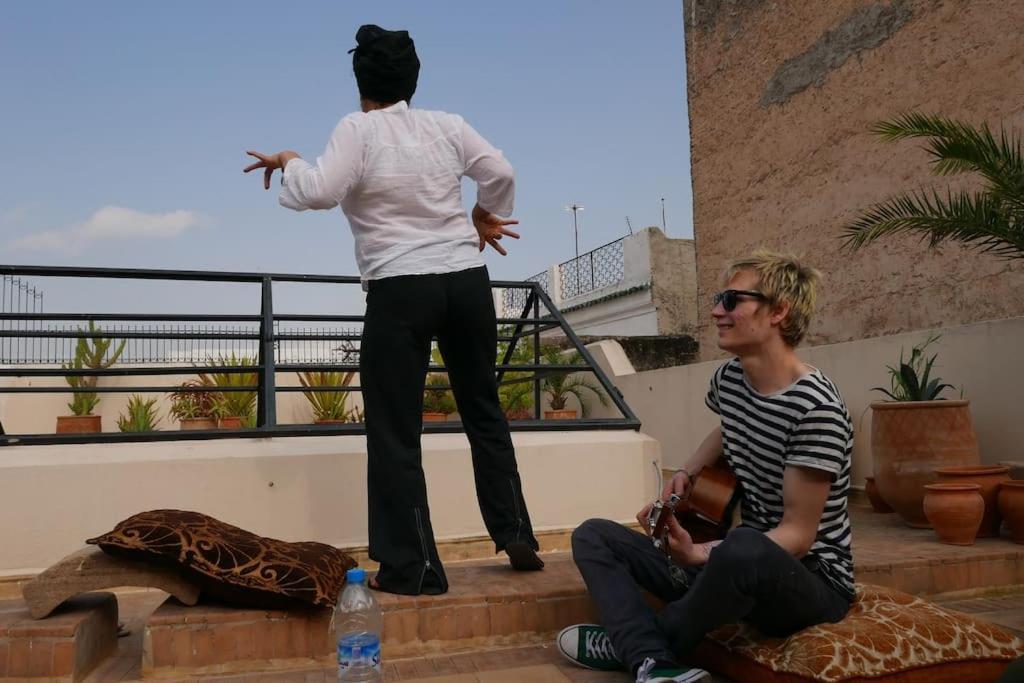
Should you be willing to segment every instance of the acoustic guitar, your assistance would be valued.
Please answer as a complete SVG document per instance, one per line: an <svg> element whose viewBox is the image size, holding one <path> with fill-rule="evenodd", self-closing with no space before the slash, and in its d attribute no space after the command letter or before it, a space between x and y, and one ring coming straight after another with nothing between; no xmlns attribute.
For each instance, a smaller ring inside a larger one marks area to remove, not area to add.
<svg viewBox="0 0 1024 683"><path fill-rule="evenodd" d="M675 503L674 512L682 527L688 531L695 542L700 543L723 538L734 525L742 494L737 480L723 457L715 463L705 467L695 479L688 498Z"/></svg>

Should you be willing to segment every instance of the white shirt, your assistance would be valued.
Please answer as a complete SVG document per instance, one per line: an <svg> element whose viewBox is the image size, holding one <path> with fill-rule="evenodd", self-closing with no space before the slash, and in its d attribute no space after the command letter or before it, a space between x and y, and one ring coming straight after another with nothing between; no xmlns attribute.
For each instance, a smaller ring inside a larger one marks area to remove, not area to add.
<svg viewBox="0 0 1024 683"><path fill-rule="evenodd" d="M355 243L355 257L363 281L403 275L453 272L483 265L477 233L463 207L460 180L464 174L478 182L477 204L502 218L512 214L514 198L514 172L505 158L458 115L409 108L404 100L384 109L349 114L340 121L314 166L302 159L291 159L284 169L279 204L294 210L329 209L340 204L350 224Z"/></svg>

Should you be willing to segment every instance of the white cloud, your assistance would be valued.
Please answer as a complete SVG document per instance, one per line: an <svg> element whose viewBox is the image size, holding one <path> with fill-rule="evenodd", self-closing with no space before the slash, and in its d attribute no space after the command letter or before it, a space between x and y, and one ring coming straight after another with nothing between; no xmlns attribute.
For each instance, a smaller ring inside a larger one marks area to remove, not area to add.
<svg viewBox="0 0 1024 683"><path fill-rule="evenodd" d="M148 213L127 208L114 206L105 206L97 211L84 222L75 224L65 229L44 231L17 238L8 244L9 249L38 251L43 250L55 250L75 252L92 242L105 240L142 239L172 239L201 224L201 217L193 211L178 210L166 213Z"/></svg>

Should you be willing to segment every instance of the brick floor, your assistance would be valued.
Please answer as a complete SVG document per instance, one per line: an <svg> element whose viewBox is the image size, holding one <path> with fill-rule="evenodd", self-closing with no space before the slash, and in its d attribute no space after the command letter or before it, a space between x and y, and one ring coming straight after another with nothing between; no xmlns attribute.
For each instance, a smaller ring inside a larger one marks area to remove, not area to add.
<svg viewBox="0 0 1024 683"><path fill-rule="evenodd" d="M456 681L478 680L484 671L490 681L497 671L518 671L518 681L525 681L523 667L530 667L529 674L550 675L550 667L569 681L627 681L625 674L599 674L568 665L548 644L556 630L567 623L593 620L592 608L585 597L583 584L567 553L545 555L548 567L541 573L513 573L504 562L494 559L449 563L450 593L437 597L414 597L377 594L385 610L384 655L389 680L411 681L444 676ZM1002 539L982 539L970 547L951 546L938 543L932 531L906 528L895 515L873 514L866 505L856 504L851 505L854 529L854 553L859 581L891 586L919 594L960 591L943 599L949 606L1019 631L1024 629L1024 590L1004 595L966 596L963 591L1024 584L1024 547ZM122 613L134 633L119 643L119 655L94 673L90 681L139 680L143 626L159 603L157 597L144 594L122 598ZM300 670L203 676L203 681L333 681L331 667L314 666ZM190 649L202 653L204 644Z"/></svg>

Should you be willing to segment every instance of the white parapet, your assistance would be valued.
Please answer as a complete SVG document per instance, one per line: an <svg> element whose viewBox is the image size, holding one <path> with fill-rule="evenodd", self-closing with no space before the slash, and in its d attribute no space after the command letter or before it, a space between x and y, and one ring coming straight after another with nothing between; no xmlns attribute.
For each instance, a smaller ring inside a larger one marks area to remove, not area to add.
<svg viewBox="0 0 1024 683"><path fill-rule="evenodd" d="M366 545L366 444L364 436L336 436L141 443L6 447L0 459L0 577L35 573L81 547L87 538L106 532L122 519L141 511L169 508L198 511L259 534L286 540L315 540L341 547ZM661 466L658 441L633 431L521 432L513 435L525 494L535 530L570 529L591 516L630 522L641 506L657 496L656 466ZM439 540L486 535L475 494L468 442L463 434L424 435L423 458L434 529ZM409 503L395 498L396 507Z"/></svg>

